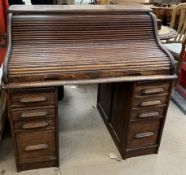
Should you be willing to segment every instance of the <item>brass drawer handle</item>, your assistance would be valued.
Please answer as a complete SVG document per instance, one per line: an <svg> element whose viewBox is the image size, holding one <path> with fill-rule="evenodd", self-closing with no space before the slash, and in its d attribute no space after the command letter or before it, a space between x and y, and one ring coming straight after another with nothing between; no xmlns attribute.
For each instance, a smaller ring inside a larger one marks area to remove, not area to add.
<svg viewBox="0 0 186 175"><path fill-rule="evenodd" d="M39 112L23 112L20 117L22 118L26 118L37 117L45 117L49 114L48 113L47 111L43 111Z"/></svg>
<svg viewBox="0 0 186 175"><path fill-rule="evenodd" d="M33 122L29 122L31 123L27 123L22 126L23 129L29 129L40 128L48 126L50 124L47 122L39 122L35 123Z"/></svg>
<svg viewBox="0 0 186 175"><path fill-rule="evenodd" d="M139 105L142 107L145 107L150 106L163 104L162 103L160 100L156 100L154 101L149 101L143 102Z"/></svg>
<svg viewBox="0 0 186 175"><path fill-rule="evenodd" d="M155 94L164 92L166 90L163 88L156 88L154 89L146 89L142 91L142 94L147 95Z"/></svg>
<svg viewBox="0 0 186 175"><path fill-rule="evenodd" d="M47 149L48 148L48 144L40 144L36 145L33 145L27 146L23 149L26 151L31 151L40 150Z"/></svg>
<svg viewBox="0 0 186 175"><path fill-rule="evenodd" d="M136 116L141 119L142 119L156 117L160 115L160 113L158 112L149 112L147 113L140 113Z"/></svg>
<svg viewBox="0 0 186 175"><path fill-rule="evenodd" d="M139 139L152 136L154 135L154 132L146 132L144 133L140 133L135 135L134 137L135 139Z"/></svg>
<svg viewBox="0 0 186 175"><path fill-rule="evenodd" d="M47 101L47 97L43 96L38 96L40 97L29 97L21 98L20 101L22 103L29 103L38 102L42 102Z"/></svg>

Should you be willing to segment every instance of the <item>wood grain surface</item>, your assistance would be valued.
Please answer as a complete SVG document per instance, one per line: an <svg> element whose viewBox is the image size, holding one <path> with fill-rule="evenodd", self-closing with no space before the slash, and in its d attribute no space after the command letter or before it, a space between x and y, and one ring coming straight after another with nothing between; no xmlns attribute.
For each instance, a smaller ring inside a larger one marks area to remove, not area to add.
<svg viewBox="0 0 186 175"><path fill-rule="evenodd" d="M103 6L90 10L89 7L61 7L55 6L54 9L49 10L47 5L45 11L35 7L24 7L21 11L20 7L14 6L9 10L13 13L11 19L11 54L8 63L7 79L8 83L45 81L84 80L128 76L167 75L171 74L173 65L169 55L162 49L158 43L156 33L153 17L147 9L140 8L132 9L131 7ZM72 13L67 13L69 9Z"/></svg>

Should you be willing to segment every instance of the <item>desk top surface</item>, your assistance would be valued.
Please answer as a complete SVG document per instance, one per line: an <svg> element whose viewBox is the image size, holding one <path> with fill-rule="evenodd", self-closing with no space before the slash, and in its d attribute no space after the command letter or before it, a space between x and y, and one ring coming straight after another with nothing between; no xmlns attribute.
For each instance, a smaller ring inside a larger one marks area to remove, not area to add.
<svg viewBox="0 0 186 175"><path fill-rule="evenodd" d="M103 12L110 11L108 12L117 11L152 11L151 9L142 5L138 4L134 5L51 5L53 6L49 5L14 5L10 6L9 11L9 12L13 13L32 12L68 12L70 13L74 11L75 12L83 11L94 12Z"/></svg>

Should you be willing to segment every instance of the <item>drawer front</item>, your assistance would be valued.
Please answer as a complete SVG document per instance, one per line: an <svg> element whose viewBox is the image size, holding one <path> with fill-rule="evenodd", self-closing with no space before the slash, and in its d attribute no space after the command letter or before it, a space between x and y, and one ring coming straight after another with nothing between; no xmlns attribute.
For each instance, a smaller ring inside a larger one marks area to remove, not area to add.
<svg viewBox="0 0 186 175"><path fill-rule="evenodd" d="M143 120L152 119L162 118L164 117L165 107L163 106L161 107L155 107L157 108L152 107L144 109L132 109L131 114L130 120L133 121L138 121L139 119L139 121Z"/></svg>
<svg viewBox="0 0 186 175"><path fill-rule="evenodd" d="M29 160L32 162L36 161L38 162L40 161L49 159L53 157L56 157L55 136L55 132L54 130L51 130L47 131L33 132L17 133L16 136L17 145L18 153L18 157L20 162L29 161Z"/></svg>
<svg viewBox="0 0 186 175"><path fill-rule="evenodd" d="M38 107L39 104L39 106L48 105L54 105L55 99L55 92L54 92L48 91L50 92L30 92L16 93L12 93L10 97L11 101L11 106L14 107L29 107L34 106Z"/></svg>
<svg viewBox="0 0 186 175"><path fill-rule="evenodd" d="M151 95L160 94L168 93L170 88L170 83L168 82L151 82L147 83L137 83L134 93L135 95L140 96L147 96Z"/></svg>
<svg viewBox="0 0 186 175"><path fill-rule="evenodd" d="M141 147L152 145L156 144L157 142L160 129L161 124L161 120L156 120L152 121L143 121L130 123L128 139L128 146L127 146L129 149Z"/></svg>
<svg viewBox="0 0 186 175"><path fill-rule="evenodd" d="M22 120L38 119L51 117L54 118L55 114L55 107L53 106L48 106L50 107L46 107L32 108L16 109L12 109L11 111L12 119L13 121Z"/></svg>
<svg viewBox="0 0 186 175"><path fill-rule="evenodd" d="M46 119L44 120L39 120L35 121L31 120L33 121L21 122L22 121L16 122L14 124L14 129L17 131L29 131L33 130L35 131L41 129L39 130L44 129L54 129L55 125L55 121L52 119Z"/></svg>
<svg viewBox="0 0 186 175"><path fill-rule="evenodd" d="M135 108L144 108L151 107L155 107L163 105L166 105L167 103L167 97L169 96L165 95L155 95L157 96L145 97L141 97L135 98L133 99L133 103L132 107Z"/></svg>

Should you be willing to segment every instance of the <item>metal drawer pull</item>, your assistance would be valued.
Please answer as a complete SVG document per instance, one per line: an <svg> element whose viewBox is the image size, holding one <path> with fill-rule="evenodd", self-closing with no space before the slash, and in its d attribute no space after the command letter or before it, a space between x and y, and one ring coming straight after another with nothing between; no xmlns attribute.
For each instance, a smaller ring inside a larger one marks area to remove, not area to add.
<svg viewBox="0 0 186 175"><path fill-rule="evenodd" d="M38 102L42 102L47 101L47 97L43 96L38 96L40 97L29 97L21 98L20 101L22 103L29 103Z"/></svg>
<svg viewBox="0 0 186 175"><path fill-rule="evenodd" d="M149 101L143 102L139 105L142 107L151 106L155 105L159 105L163 103L159 100L154 100L156 101Z"/></svg>
<svg viewBox="0 0 186 175"><path fill-rule="evenodd" d="M163 88L157 88L155 89L146 89L142 91L142 94L147 95L155 94L164 92L166 90Z"/></svg>
<svg viewBox="0 0 186 175"><path fill-rule="evenodd" d="M138 118L142 119L156 117L160 115L160 113L158 112L150 112L148 113L140 113L138 114Z"/></svg>
<svg viewBox="0 0 186 175"><path fill-rule="evenodd" d="M135 135L134 138L139 139L152 136L154 135L154 132L147 132L143 133L140 133Z"/></svg>
<svg viewBox="0 0 186 175"><path fill-rule="evenodd" d="M27 123L22 126L23 129L29 129L40 128L48 126L50 124L47 122L39 122L35 123L33 122L29 122L31 123Z"/></svg>
<svg viewBox="0 0 186 175"><path fill-rule="evenodd" d="M37 117L45 117L49 114L48 113L47 111L43 111L39 112L23 112L20 117L22 118L26 118Z"/></svg>
<svg viewBox="0 0 186 175"><path fill-rule="evenodd" d="M31 151L40 150L47 149L48 148L48 144L40 144L36 145L27 146L23 149L26 151Z"/></svg>

